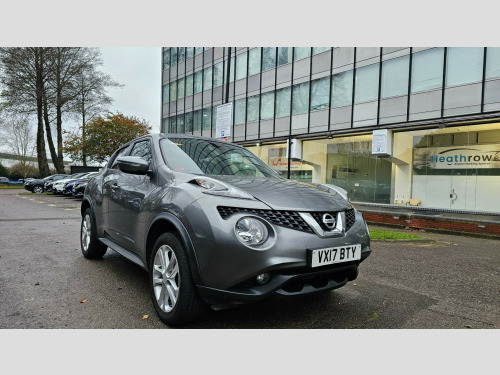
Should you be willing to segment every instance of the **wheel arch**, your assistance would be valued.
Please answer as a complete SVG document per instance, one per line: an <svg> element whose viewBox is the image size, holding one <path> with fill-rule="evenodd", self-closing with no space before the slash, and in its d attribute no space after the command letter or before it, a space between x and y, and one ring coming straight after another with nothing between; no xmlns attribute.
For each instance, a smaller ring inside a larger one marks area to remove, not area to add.
<svg viewBox="0 0 500 375"><path fill-rule="evenodd" d="M81 215L83 218L83 215L86 209L91 208L92 206L89 200L85 198L85 200L84 198L81 204L81 207L80 212L81 210Z"/></svg>
<svg viewBox="0 0 500 375"><path fill-rule="evenodd" d="M184 246L191 270L192 275L194 282L198 285L205 285L205 284L200 272L196 254L192 242L188 233L181 221L175 216L169 213L159 213L153 220L149 228L146 241L146 264L149 265L151 254L155 243L158 237L164 233L169 232L176 233L180 238Z"/></svg>

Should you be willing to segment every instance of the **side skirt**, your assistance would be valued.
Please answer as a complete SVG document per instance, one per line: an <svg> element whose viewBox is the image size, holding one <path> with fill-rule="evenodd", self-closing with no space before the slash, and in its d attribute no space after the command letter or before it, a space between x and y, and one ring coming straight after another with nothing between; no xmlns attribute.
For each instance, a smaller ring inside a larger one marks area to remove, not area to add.
<svg viewBox="0 0 500 375"><path fill-rule="evenodd" d="M148 268L144 261L139 257L135 254L115 243L109 239L104 237L100 237L99 240L104 244L121 255L134 263L138 265L145 270L148 271Z"/></svg>

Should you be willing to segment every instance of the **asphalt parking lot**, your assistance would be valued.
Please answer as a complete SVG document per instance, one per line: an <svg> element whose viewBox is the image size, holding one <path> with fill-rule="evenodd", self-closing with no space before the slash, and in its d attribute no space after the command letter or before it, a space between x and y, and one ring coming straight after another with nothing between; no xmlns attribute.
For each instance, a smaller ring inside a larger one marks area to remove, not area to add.
<svg viewBox="0 0 500 375"><path fill-rule="evenodd" d="M339 289L329 293L288 299L274 299L229 310L211 311L202 319L183 328L221 328L356 329L492 329L500 327L500 242L496 240L430 233L420 233L426 240L412 242L390 241L372 241L373 254L360 266L358 279ZM149 295L146 272L109 249L102 261L89 261L81 255L79 241L80 213L80 200L58 196L30 193L23 190L0 190L0 323L0 328L112 328L133 329L169 328L156 317Z"/></svg>

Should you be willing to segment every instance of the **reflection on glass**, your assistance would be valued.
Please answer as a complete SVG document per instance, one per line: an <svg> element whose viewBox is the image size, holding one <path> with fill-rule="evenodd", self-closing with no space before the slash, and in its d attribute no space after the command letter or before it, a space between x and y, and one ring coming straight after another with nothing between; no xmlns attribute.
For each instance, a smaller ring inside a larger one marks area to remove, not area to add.
<svg viewBox="0 0 500 375"><path fill-rule="evenodd" d="M264 71L275 68L276 64L276 48L274 47L264 47L262 51L263 56L262 61L262 71Z"/></svg>
<svg viewBox="0 0 500 375"><path fill-rule="evenodd" d="M325 78L318 79L311 82L311 102L310 109L311 111L327 109L329 107L330 89L330 77L323 77Z"/></svg>
<svg viewBox="0 0 500 375"><path fill-rule="evenodd" d="M269 92L261 94L261 114L260 116L261 120L272 119L274 116L274 91Z"/></svg>
<svg viewBox="0 0 500 375"><path fill-rule="evenodd" d="M261 69L261 48L254 48L249 51L249 66L248 71L249 69L248 75L251 76L260 73Z"/></svg>
<svg viewBox="0 0 500 375"><path fill-rule="evenodd" d="M292 99L292 115L307 113L309 106L309 82L306 82L293 86Z"/></svg>
<svg viewBox="0 0 500 375"><path fill-rule="evenodd" d="M291 87L286 87L284 88L276 91L276 117L278 118L279 117L290 116L291 98Z"/></svg>
<svg viewBox="0 0 500 375"><path fill-rule="evenodd" d="M363 67L356 70L355 102L355 104L377 100L378 96L379 72L379 63Z"/></svg>
<svg viewBox="0 0 500 375"><path fill-rule="evenodd" d="M247 102L247 122L258 121L259 117L259 95L255 95L255 96L248 97Z"/></svg>
<svg viewBox="0 0 500 375"><path fill-rule="evenodd" d="M387 98L405 95L409 94L408 93L409 65L409 55L408 55L397 58L384 61L382 65L381 88L381 98Z"/></svg>
<svg viewBox="0 0 500 375"><path fill-rule="evenodd" d="M353 76L353 70L344 72L333 75L332 82L332 88L331 92L332 98L332 108L342 107L352 104L353 77Z"/></svg>
<svg viewBox="0 0 500 375"><path fill-rule="evenodd" d="M234 124L236 125L240 125L245 123L246 109L246 100L247 99L243 98L235 101L234 108Z"/></svg>

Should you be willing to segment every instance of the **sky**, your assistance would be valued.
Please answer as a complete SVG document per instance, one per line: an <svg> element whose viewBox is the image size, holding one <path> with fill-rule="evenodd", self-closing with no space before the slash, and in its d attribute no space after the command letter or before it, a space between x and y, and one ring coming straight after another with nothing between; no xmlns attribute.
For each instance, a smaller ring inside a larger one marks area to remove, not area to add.
<svg viewBox="0 0 500 375"><path fill-rule="evenodd" d="M114 80L124 85L122 88L112 88L108 90L108 94L115 100L109 109L113 112L119 111L127 116L134 116L140 119L146 120L152 128L152 132L156 133L160 131L161 103L161 47L100 47L104 64L100 69L106 73L110 74Z"/></svg>

